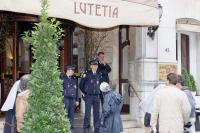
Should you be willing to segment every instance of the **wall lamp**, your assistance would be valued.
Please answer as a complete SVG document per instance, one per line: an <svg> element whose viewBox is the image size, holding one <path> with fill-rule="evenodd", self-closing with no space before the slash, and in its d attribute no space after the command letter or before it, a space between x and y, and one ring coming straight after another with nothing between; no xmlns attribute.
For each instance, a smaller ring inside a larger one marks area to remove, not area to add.
<svg viewBox="0 0 200 133"><path fill-rule="evenodd" d="M155 33L157 30L159 26L150 26L152 27L148 27L148 30L147 35L153 40L154 40L155 34ZM159 21L161 21L161 19L163 12L163 8L161 4L158 4L159 16Z"/></svg>

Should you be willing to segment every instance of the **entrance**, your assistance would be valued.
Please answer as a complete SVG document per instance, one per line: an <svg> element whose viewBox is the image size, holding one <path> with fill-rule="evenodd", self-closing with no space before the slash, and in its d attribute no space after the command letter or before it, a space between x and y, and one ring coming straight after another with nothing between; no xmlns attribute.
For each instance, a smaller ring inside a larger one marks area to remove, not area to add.
<svg viewBox="0 0 200 133"><path fill-rule="evenodd" d="M23 75L31 72L30 67L31 69L31 65L34 61L32 57L31 48L31 46L23 39L23 35L24 31L27 31L32 29L34 25L34 23L38 22L39 20L37 16L33 16L22 14L18 14L12 13L12 18L14 19L9 22L13 24L11 25L10 25L12 30L11 31L12 33L8 35L4 38L4 43L5 47L4 51L0 53L0 72L1 76L0 81L1 96L0 101L2 106L11 88L15 81L19 79ZM58 45L60 52L59 50L60 55L58 61L58 65L60 69L61 72L64 72L64 65L65 65L72 62L73 58L72 54L70 52L72 49L74 23L67 21L60 20L62 24L63 25L61 25L64 30L65 31L64 36L60 41L59 45Z"/></svg>
<svg viewBox="0 0 200 133"><path fill-rule="evenodd" d="M185 34L181 34L181 64L182 68L186 69L189 73L190 71L190 64L189 61L190 63L189 56L189 36Z"/></svg>

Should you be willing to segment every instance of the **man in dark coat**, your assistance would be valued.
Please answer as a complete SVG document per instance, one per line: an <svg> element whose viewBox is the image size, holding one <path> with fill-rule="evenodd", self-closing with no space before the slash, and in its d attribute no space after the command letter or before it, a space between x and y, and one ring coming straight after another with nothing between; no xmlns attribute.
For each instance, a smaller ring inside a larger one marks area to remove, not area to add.
<svg viewBox="0 0 200 133"><path fill-rule="evenodd" d="M101 133L119 133L123 131L122 121L120 115L121 110L123 105L123 99L121 95L115 91L113 90L116 88L111 88L108 83L104 82L100 84L100 88L103 93L104 92L105 97L104 98L103 112L102 113L99 131Z"/></svg>
<svg viewBox="0 0 200 133"><path fill-rule="evenodd" d="M109 78L108 74L111 72L111 68L105 61L104 56L105 58L104 52L99 52L98 55L98 70L96 70L102 73L102 77L101 82L105 82L109 83Z"/></svg>
<svg viewBox="0 0 200 133"><path fill-rule="evenodd" d="M98 70L97 71L101 72L102 76L101 83L104 82L110 83L109 82L109 76L108 75L111 71L111 67L106 63L104 58L105 56L104 52L99 52L98 55ZM100 97L102 105L103 107L103 94L101 91L100 96Z"/></svg>
<svg viewBox="0 0 200 133"><path fill-rule="evenodd" d="M98 66L98 62L97 60L93 60L89 62L91 70L92 71L88 71L83 77L80 82L80 88L83 93L86 96L84 97L85 103L85 110L84 123L83 127L84 129L84 133L89 133L90 129L90 118L92 106L93 108L94 126L94 132L97 133L98 133L99 127L100 104L100 100L99 96L100 94L100 90L99 86L100 86L101 75L102 74L97 71Z"/></svg>
<svg viewBox="0 0 200 133"><path fill-rule="evenodd" d="M65 67L65 76L64 74L61 78L63 81L63 93L64 97L63 102L64 100L65 107L67 111L69 120L70 120L71 128L71 129L75 128L73 126L74 122L74 118L75 106L78 106L79 105L78 94L77 79L74 77L73 77L75 66L76 65L68 65L66 66Z"/></svg>

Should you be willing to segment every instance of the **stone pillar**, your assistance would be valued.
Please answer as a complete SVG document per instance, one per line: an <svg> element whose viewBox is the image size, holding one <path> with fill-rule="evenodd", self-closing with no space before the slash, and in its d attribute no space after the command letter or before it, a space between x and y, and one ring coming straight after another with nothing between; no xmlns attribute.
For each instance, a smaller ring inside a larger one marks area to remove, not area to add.
<svg viewBox="0 0 200 133"><path fill-rule="evenodd" d="M144 114L141 110L139 106L140 100L147 96L152 90L154 83L157 82L157 35L155 35L155 39L153 40L147 36L147 28L130 28L130 43L131 41L129 56L129 80L138 94L138 98L135 94L131 94L130 101L130 114L132 118L133 119L137 121L137 125L139 126L143 126L143 114Z"/></svg>
<svg viewBox="0 0 200 133"><path fill-rule="evenodd" d="M197 33L197 67L196 65L197 69L200 65L200 51L199 53L200 49L200 33ZM197 70L197 81L196 79L197 87L197 95L200 96L200 71L198 68Z"/></svg>
<svg viewBox="0 0 200 133"><path fill-rule="evenodd" d="M115 82L118 85L119 83L119 28L114 28L116 29L113 29L111 34L110 39L108 43L108 45L112 46L112 54L111 52L109 56L107 56L107 60L109 60L110 65L112 69L111 73L109 74L110 80L111 82ZM119 88L118 86L116 87Z"/></svg>

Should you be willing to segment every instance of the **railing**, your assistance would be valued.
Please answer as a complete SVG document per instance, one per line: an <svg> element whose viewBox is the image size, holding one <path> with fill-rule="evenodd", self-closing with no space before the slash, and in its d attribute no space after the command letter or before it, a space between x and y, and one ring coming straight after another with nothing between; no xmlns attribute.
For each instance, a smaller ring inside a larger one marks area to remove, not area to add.
<svg viewBox="0 0 200 133"><path fill-rule="evenodd" d="M129 89L129 95L130 97L132 92L134 96L135 93L135 95L141 103L142 100L139 96L137 92L130 81L128 81Z"/></svg>

